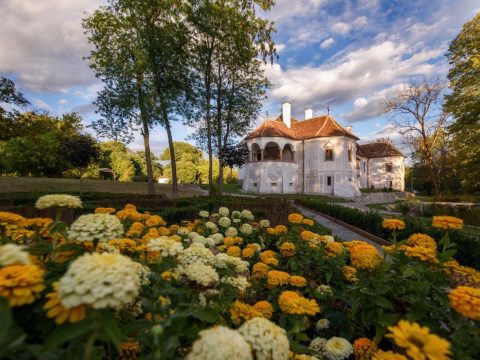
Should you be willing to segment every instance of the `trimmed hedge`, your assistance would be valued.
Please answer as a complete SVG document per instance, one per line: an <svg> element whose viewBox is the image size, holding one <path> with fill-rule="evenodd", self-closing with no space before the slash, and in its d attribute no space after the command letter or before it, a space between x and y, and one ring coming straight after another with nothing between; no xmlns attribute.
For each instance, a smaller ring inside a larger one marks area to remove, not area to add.
<svg viewBox="0 0 480 360"><path fill-rule="evenodd" d="M338 205L312 200L302 199L296 201L301 205L328 215L352 225L384 239L389 239L391 235L387 230L383 229L382 224L384 217L375 211L364 212L360 210ZM451 240L457 244L457 251L455 258L463 265L480 269L480 232L475 233L471 233L464 231L450 231L449 235ZM436 239L441 239L443 232L432 227L430 219L417 217L403 216L399 216L406 224L406 229L402 232L402 236L407 237L415 233L423 233L428 234Z"/></svg>

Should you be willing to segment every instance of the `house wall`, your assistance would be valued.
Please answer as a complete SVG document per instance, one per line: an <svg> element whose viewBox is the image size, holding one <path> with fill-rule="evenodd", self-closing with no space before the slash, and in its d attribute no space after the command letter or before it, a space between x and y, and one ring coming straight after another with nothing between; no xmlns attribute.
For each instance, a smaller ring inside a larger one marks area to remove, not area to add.
<svg viewBox="0 0 480 360"><path fill-rule="evenodd" d="M404 191L405 162L404 157L397 156L399 157L385 157L368 159L369 168L368 181L368 187L371 188L372 186L376 189L390 188L390 182L392 182L392 189L397 190ZM392 172L386 172L386 166L387 162L392 162Z"/></svg>

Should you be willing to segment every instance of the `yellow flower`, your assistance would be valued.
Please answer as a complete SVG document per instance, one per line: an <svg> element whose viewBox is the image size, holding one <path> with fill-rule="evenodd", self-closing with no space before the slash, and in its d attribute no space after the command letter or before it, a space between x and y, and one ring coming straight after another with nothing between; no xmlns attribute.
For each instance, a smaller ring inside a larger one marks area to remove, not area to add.
<svg viewBox="0 0 480 360"><path fill-rule="evenodd" d="M372 360L409 360L404 356L400 354L396 353L395 353L392 351L384 351L380 350L375 354L373 355Z"/></svg>
<svg viewBox="0 0 480 360"><path fill-rule="evenodd" d="M260 257L261 261L262 261L266 263L267 258L268 259L276 259L277 255L277 253L271 250L267 250L260 253Z"/></svg>
<svg viewBox="0 0 480 360"><path fill-rule="evenodd" d="M302 224L309 226L313 226L314 225L314 221L310 219L305 219L307 218L303 219Z"/></svg>
<svg viewBox="0 0 480 360"><path fill-rule="evenodd" d="M343 243L335 242L329 242L325 247L327 251L327 256L332 257L334 257L338 255L343 253L344 248L342 244Z"/></svg>
<svg viewBox="0 0 480 360"><path fill-rule="evenodd" d="M353 247L350 251L350 259L353 267L363 270L372 270L379 266L382 262L382 258L375 247L369 244L362 244Z"/></svg>
<svg viewBox="0 0 480 360"><path fill-rule="evenodd" d="M223 241L223 244L228 247L235 245L240 245L243 243L243 239L240 237L225 237Z"/></svg>
<svg viewBox="0 0 480 360"><path fill-rule="evenodd" d="M288 221L293 224L301 224L303 220L303 215L297 213L293 213L288 215Z"/></svg>
<svg viewBox="0 0 480 360"><path fill-rule="evenodd" d="M241 251L240 247L236 246L231 246L229 247L228 248L226 252L227 254L228 255L236 257L240 257L241 253Z"/></svg>
<svg viewBox="0 0 480 360"><path fill-rule="evenodd" d="M246 248L250 248L255 250L256 251L260 251L261 249L260 245L257 243L251 243L246 245Z"/></svg>
<svg viewBox="0 0 480 360"><path fill-rule="evenodd" d="M306 315L315 315L321 311L315 299L309 299L305 298L297 293L292 291L283 291L279 297L278 301L281 311L287 314Z"/></svg>
<svg viewBox="0 0 480 360"><path fill-rule="evenodd" d="M247 247L242 250L242 257L245 258L252 258L255 254L255 250L253 248L249 248Z"/></svg>
<svg viewBox="0 0 480 360"><path fill-rule="evenodd" d="M166 226L166 222L158 215L150 215L152 216L148 216L145 222L145 225L148 227Z"/></svg>
<svg viewBox="0 0 480 360"><path fill-rule="evenodd" d="M74 323L82 320L85 318L87 310L87 305L81 305L67 309L61 304L61 300L58 293L58 282L53 283L53 291L45 296L49 299L44 306L43 309L47 311L47 317L54 319L57 325L63 324L66 320L70 323Z"/></svg>
<svg viewBox="0 0 480 360"><path fill-rule="evenodd" d="M450 229L462 229L463 227L463 220L452 216L433 216L432 221L432 226L439 229L449 230Z"/></svg>
<svg viewBox="0 0 480 360"><path fill-rule="evenodd" d="M343 275L347 281L352 282L354 282L358 280L356 276L357 271L354 267L348 266L343 266L342 271Z"/></svg>
<svg viewBox="0 0 480 360"><path fill-rule="evenodd" d="M32 303L40 294L44 290L43 277L44 273L42 269L35 265L10 265L0 269L0 295L8 299L10 306L19 306Z"/></svg>
<svg viewBox="0 0 480 360"><path fill-rule="evenodd" d="M274 270L272 270L267 273L267 284L270 288L283 285L288 285L290 280L290 275L286 272Z"/></svg>
<svg viewBox="0 0 480 360"><path fill-rule="evenodd" d="M255 278L262 279L267 277L267 274L270 268L269 267L267 264L260 262L259 262L255 264L252 269L252 276Z"/></svg>
<svg viewBox="0 0 480 360"><path fill-rule="evenodd" d="M22 216L14 213L8 212L4 212L0 211L0 223L1 225L10 224L14 224L19 223L26 219Z"/></svg>
<svg viewBox="0 0 480 360"><path fill-rule="evenodd" d="M133 360L138 359L138 355L141 351L140 344L138 341L132 341L130 342L124 342L120 344L120 354L119 354L117 359L120 360Z"/></svg>
<svg viewBox="0 0 480 360"><path fill-rule="evenodd" d="M133 240L125 238L126 239L115 239L108 241L108 244L116 248L122 253L127 253L134 252L136 249L136 242Z"/></svg>
<svg viewBox="0 0 480 360"><path fill-rule="evenodd" d="M449 296L450 304L452 308L464 316L470 319L475 320L480 320L480 289L464 286L460 286L450 291Z"/></svg>
<svg viewBox="0 0 480 360"><path fill-rule="evenodd" d="M436 335L431 333L428 327L422 327L418 324L409 322L401 319L396 326L388 327L390 333L385 336L391 338L392 338L397 346L403 348L410 358L418 360L445 360L449 359L449 353L450 343L446 340Z"/></svg>
<svg viewBox="0 0 480 360"><path fill-rule="evenodd" d="M443 264L445 268L445 272L451 274L451 279L458 285L463 285L475 287L480 287L480 272L470 267L462 266L456 261L454 260L452 261L448 261Z"/></svg>
<svg viewBox="0 0 480 360"><path fill-rule="evenodd" d="M393 253L397 250L397 246L393 244L394 245L383 245L381 246L385 253Z"/></svg>
<svg viewBox="0 0 480 360"><path fill-rule="evenodd" d="M427 248L419 246L411 246L401 245L398 250L404 251L404 252L406 256L414 258L415 257L420 259L423 261L434 262L438 262L437 258L436 257L436 251L431 249L432 248Z"/></svg>
<svg viewBox="0 0 480 360"><path fill-rule="evenodd" d="M355 357L356 360L370 360L372 357L377 351L377 347L375 343L371 340L367 338L360 338L356 340L355 340L353 344L353 348Z"/></svg>
<svg viewBox="0 0 480 360"><path fill-rule="evenodd" d="M292 275L294 276L290 276L289 283L291 286L300 287L304 287L307 285L307 281L304 277L300 276Z"/></svg>
<svg viewBox="0 0 480 360"><path fill-rule="evenodd" d="M158 232L160 236L169 236L170 234L170 230L167 228L163 226L162 226L158 228Z"/></svg>
<svg viewBox="0 0 480 360"><path fill-rule="evenodd" d="M409 246L418 246L430 249L434 251L438 250L437 249L437 245L434 239L428 235L419 233L415 234L412 234L407 240L405 244Z"/></svg>
<svg viewBox="0 0 480 360"><path fill-rule="evenodd" d="M136 236L140 236L143 232L145 227L141 222L134 222L130 227L130 228L127 233L127 236L132 236L132 237Z"/></svg>
<svg viewBox="0 0 480 360"><path fill-rule="evenodd" d="M270 319L273 314L273 306L267 301L259 301L253 305L254 309L260 313L261 313L264 318Z"/></svg>
<svg viewBox="0 0 480 360"><path fill-rule="evenodd" d="M314 240L317 236L317 234L316 234L311 231L306 230L301 232L300 236L303 240L308 241Z"/></svg>
<svg viewBox="0 0 480 360"><path fill-rule="evenodd" d="M279 247L279 249L283 257L290 257L295 255L296 245L290 242L283 242Z"/></svg>
<svg viewBox="0 0 480 360"><path fill-rule="evenodd" d="M271 227L268 227L266 230L267 234L271 235L275 235L276 233L275 229Z"/></svg>
<svg viewBox="0 0 480 360"><path fill-rule="evenodd" d="M383 228L389 230L401 230L405 229L406 226L404 221L397 219L385 219L382 224Z"/></svg>
<svg viewBox="0 0 480 360"><path fill-rule="evenodd" d="M116 209L114 208L108 207L106 208L100 207L95 209L95 213L112 214L116 212Z"/></svg>
<svg viewBox="0 0 480 360"><path fill-rule="evenodd" d="M161 276L161 278L165 281L169 281L167 282L171 281L171 280L173 276L172 272L168 271L163 271L165 272L162 272L160 276Z"/></svg>
<svg viewBox="0 0 480 360"><path fill-rule="evenodd" d="M350 240L352 241L347 241L343 243L343 244L347 250L347 251L351 252L349 251L354 247L358 245L363 245L368 244L366 245L370 244L364 241L358 240Z"/></svg>
<svg viewBox="0 0 480 360"><path fill-rule="evenodd" d="M262 317L262 313L256 309L252 306L244 303L238 300L237 300L231 305L230 312L233 323L237 324L241 324L243 321L251 319L257 317Z"/></svg>
<svg viewBox="0 0 480 360"><path fill-rule="evenodd" d="M280 235L284 234L288 232L288 228L284 225L277 225L275 228L275 233L276 235Z"/></svg>

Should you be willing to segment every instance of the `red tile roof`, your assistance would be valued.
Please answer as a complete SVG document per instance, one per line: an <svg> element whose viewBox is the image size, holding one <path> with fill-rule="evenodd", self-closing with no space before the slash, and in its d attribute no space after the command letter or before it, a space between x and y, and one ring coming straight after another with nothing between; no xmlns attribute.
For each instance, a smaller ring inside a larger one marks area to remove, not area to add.
<svg viewBox="0 0 480 360"><path fill-rule="evenodd" d="M322 115L306 120L300 121L292 118L290 128L288 128L282 120L281 116L275 119L268 119L265 121L246 137L246 139L261 137L284 137L297 140L311 139L314 138L336 136L347 136L359 140L354 134L348 131L336 122L334 118L329 115Z"/></svg>
<svg viewBox="0 0 480 360"><path fill-rule="evenodd" d="M366 157L367 158L376 158L383 157L400 156L405 157L394 145L389 142L385 141L386 142L379 142L361 145L357 144L357 155Z"/></svg>

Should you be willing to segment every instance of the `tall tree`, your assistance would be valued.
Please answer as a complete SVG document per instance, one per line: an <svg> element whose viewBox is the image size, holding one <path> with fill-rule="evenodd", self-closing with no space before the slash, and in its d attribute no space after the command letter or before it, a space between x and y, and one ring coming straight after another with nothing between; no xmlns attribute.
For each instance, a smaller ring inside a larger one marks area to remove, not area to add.
<svg viewBox="0 0 480 360"><path fill-rule="evenodd" d="M463 186L466 190L480 190L480 184L480 136L480 19L480 12L471 20L465 23L461 31L451 43L446 55L451 65L448 75L452 92L446 96L445 110L451 113L455 120L449 128L453 138L453 142L457 155L456 163Z"/></svg>
<svg viewBox="0 0 480 360"><path fill-rule="evenodd" d="M155 113L156 107L151 99L152 85L148 78L144 52L140 46L136 31L127 20L127 15L113 1L111 5L103 7L84 20L83 25L88 37L89 42L95 47L88 58L91 67L104 82L104 89L99 93L96 103L103 118L93 123L93 127L97 130L100 135L106 135L115 139L131 140L133 131L140 127L144 143L147 172L148 191L151 196L155 193L151 150L150 149L150 129L155 123Z"/></svg>
<svg viewBox="0 0 480 360"><path fill-rule="evenodd" d="M383 104L383 108L386 113L390 114L397 126L400 133L416 158L418 158L420 165L425 167L428 171L429 177L434 186L436 195L441 193L441 166L439 166L440 157L436 156L438 147L439 147L447 125L448 115L443 109L443 95L447 86L438 80L430 80L424 79L418 82L413 82L407 85L393 97L385 100Z"/></svg>
<svg viewBox="0 0 480 360"><path fill-rule="evenodd" d="M24 107L30 104L21 92L18 91L13 81L4 77L0 77L0 140L4 140L11 137L17 130L17 125L16 121L19 114L15 107ZM8 107L2 106L2 103L8 105Z"/></svg>

